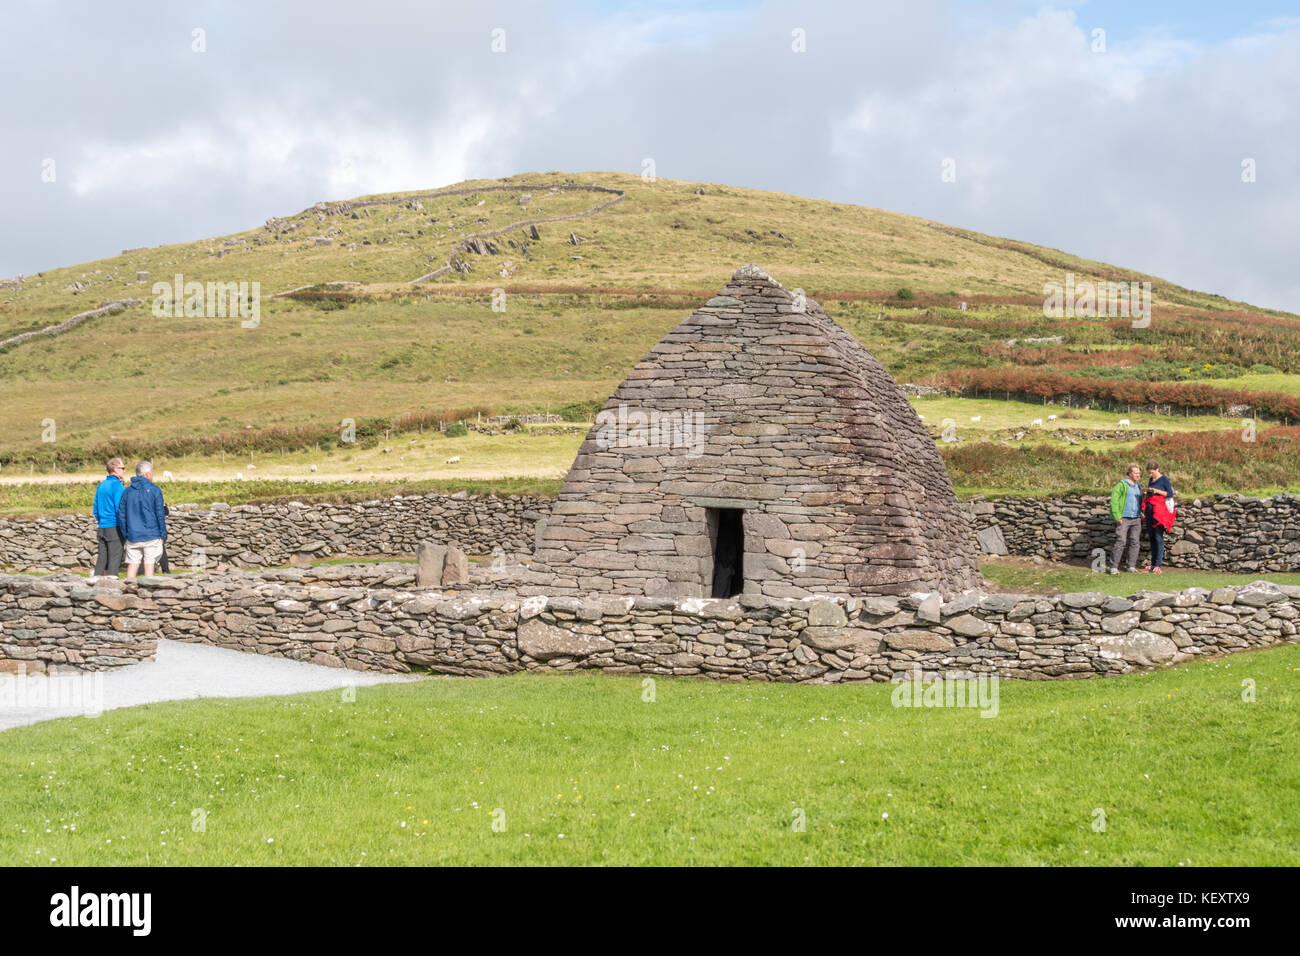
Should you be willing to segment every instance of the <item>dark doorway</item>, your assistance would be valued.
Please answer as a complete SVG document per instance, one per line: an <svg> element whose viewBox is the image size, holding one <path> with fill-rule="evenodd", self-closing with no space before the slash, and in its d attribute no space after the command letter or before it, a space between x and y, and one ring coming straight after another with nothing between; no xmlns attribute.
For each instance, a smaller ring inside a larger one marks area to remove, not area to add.
<svg viewBox="0 0 1300 956"><path fill-rule="evenodd" d="M744 587L743 570L744 538L742 509L708 509L709 532L713 548L713 568L712 597L728 598L740 593Z"/></svg>

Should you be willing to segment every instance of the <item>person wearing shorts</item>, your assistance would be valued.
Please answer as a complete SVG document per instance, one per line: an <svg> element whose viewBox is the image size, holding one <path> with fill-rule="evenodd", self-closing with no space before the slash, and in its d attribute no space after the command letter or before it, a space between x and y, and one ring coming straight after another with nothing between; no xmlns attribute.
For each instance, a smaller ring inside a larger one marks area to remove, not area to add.
<svg viewBox="0 0 1300 956"><path fill-rule="evenodd" d="M165 508L162 492L153 482L153 467L151 461L145 460L137 464L134 478L123 493L118 512L118 528L125 543L124 556L127 567L126 579L135 579L139 567L143 564L145 577L153 576L155 566L163 552L163 543L166 537Z"/></svg>

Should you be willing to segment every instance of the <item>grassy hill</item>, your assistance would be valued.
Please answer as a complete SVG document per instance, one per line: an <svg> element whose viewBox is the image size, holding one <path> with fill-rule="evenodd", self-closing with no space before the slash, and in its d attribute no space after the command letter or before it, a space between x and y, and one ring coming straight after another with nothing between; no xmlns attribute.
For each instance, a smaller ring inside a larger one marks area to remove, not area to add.
<svg viewBox="0 0 1300 956"><path fill-rule="evenodd" d="M331 452L331 438L345 418L364 424L362 448L401 431L479 410L506 414L561 410L578 421L589 415L648 348L747 261L757 261L789 288L803 288L870 349L899 381L942 381L971 391L974 414L950 413L968 443L1012 441L1033 415L1013 400L1049 401L1039 384L1053 374L1071 390L1093 389L1091 420L1051 422L1042 435L1116 421L1151 396L1164 414L1146 428L1160 432L1236 428L1241 395L1254 390L1283 397L1300 409L1300 320L1060 252L881 210L732 187L605 173L534 173L449 188L323 203L234 235L148 249L38 274L0 292L0 339L40 330L111 301L139 298L140 304L0 349L0 479L82 468L107 451L152 455L169 469L185 454L189 471L211 477L233 471L225 459L253 451L280 455L295 467ZM1151 329L1134 330L1127 320L1043 317L1043 283L1063 280L1068 270L1079 280L1151 281L1157 306ZM152 284L179 274L187 281L261 283L260 323L245 329L238 318L154 317ZM544 454L501 475L562 474L569 452L548 440ZM1256 414L1286 422L1293 405L1269 401ZM1287 486L1280 469L1258 478L1258 485ZM504 311L492 309L494 289L505 290ZM1053 456L1078 450L1057 439ZM465 477L491 478L491 468Z"/></svg>

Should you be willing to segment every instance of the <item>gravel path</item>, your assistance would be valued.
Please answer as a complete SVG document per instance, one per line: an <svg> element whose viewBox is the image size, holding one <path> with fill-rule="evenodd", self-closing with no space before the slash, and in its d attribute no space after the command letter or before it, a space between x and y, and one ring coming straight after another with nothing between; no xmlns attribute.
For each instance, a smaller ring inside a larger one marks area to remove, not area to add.
<svg viewBox="0 0 1300 956"><path fill-rule="evenodd" d="M403 675L389 675L340 669L197 644L159 640L155 662L130 665L109 673L64 672L61 676L0 677L0 731L59 717L96 715L100 711L170 700L216 697L256 697L282 695L421 679Z"/></svg>

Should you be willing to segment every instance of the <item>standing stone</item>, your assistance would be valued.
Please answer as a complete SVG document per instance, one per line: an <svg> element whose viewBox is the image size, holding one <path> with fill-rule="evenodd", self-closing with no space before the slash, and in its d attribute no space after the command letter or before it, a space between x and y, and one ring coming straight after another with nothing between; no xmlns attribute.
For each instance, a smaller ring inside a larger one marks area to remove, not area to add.
<svg viewBox="0 0 1300 956"><path fill-rule="evenodd" d="M976 532L976 539L982 553L993 555L1008 555L1008 548L1001 527L997 525L992 525Z"/></svg>
<svg viewBox="0 0 1300 956"><path fill-rule="evenodd" d="M458 548L450 547L446 549L444 566L441 577L441 585L445 587L454 585L467 584L469 580L468 560L466 554Z"/></svg>
<svg viewBox="0 0 1300 956"><path fill-rule="evenodd" d="M448 546L427 542L420 542L417 551L417 563L416 578L417 586L426 587L436 587L442 585Z"/></svg>

